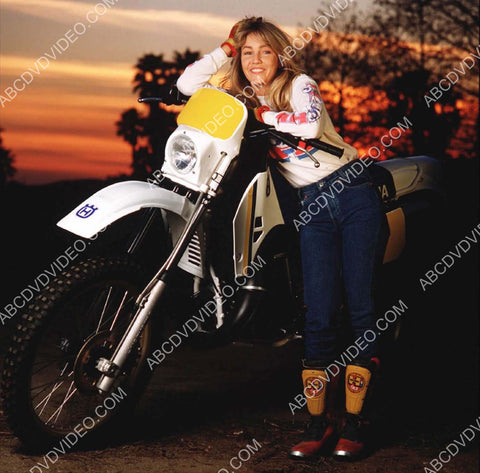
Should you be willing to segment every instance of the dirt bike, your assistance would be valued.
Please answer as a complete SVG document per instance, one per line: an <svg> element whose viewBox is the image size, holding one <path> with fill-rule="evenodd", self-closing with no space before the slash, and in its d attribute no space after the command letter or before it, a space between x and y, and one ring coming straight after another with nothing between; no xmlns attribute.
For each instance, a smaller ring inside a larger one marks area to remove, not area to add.
<svg viewBox="0 0 480 473"><path fill-rule="evenodd" d="M304 314L298 236L292 217L298 209L286 210L293 201L289 187L267 157L271 138L279 139L305 152L314 160L303 140L284 134L253 119L242 102L218 89L203 88L192 95L177 118L178 128L168 137L162 169L146 181L122 181L105 187L88 198L58 222L58 227L87 240L126 217L145 209L145 220L124 255L88 258L74 263L44 289L21 314L5 359L2 381L3 408L10 428L26 447L45 450L76 434L77 438L98 439L109 429L114 428L125 413L134 406L147 384L153 369L168 352L158 350L168 339L175 347L167 322L191 331L187 341L199 347L210 347L241 340L280 345L301 338ZM428 213L441 194L441 171L438 160L425 156L392 159L374 164L374 180L383 201L390 228L390 234L384 257L384 264L397 260L405 249L406 237L415 239L413 223L423 211ZM153 245L148 246L150 268L142 268L135 256L155 220L161 230ZM315 147L340 156L342 151L319 140L307 141Z"/></svg>

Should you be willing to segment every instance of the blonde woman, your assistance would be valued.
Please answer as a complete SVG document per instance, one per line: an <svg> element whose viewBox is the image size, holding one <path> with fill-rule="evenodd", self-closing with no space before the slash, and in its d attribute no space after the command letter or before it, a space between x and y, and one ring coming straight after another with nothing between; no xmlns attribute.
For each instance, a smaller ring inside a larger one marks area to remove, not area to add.
<svg viewBox="0 0 480 473"><path fill-rule="evenodd" d="M271 154L280 173L297 191L303 210L311 211L311 220L300 228L300 234L305 302L307 306L305 330L305 353L303 361L302 379L311 419L302 440L289 451L291 457L308 457L319 453L336 437L326 412L327 368L339 355L335 319L343 282L345 290L354 340L375 327L372 291L374 271L386 234L386 221L379 198L366 168L358 176L348 170L358 158L357 150L346 143L334 128L315 81L302 72L286 52L291 45L289 36L275 25L260 18L247 18L234 25L228 38L216 49L188 67L176 83L178 88L184 95L191 95L199 88L212 86L209 81L226 63L231 62L222 87L255 111L256 118L280 131L307 139L318 138L344 150L341 158L311 147L306 148L319 162L318 168L306 154L279 142L272 143ZM375 342L367 343L360 356L346 367L345 379L346 411L343 427L333 451L334 456L349 459L357 458L364 451L365 437L362 409L372 375L378 364ZM330 185L343 178L343 192L331 192ZM315 201L323 204L311 206Z"/></svg>

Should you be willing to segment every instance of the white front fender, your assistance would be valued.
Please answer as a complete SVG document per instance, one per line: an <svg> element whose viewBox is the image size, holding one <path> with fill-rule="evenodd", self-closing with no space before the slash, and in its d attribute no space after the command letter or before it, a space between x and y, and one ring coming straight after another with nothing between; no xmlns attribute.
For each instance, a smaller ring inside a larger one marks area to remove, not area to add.
<svg viewBox="0 0 480 473"><path fill-rule="evenodd" d="M81 237L90 238L115 221L142 208L157 207L176 213L186 220L190 217L194 206L188 199L171 191L143 181L126 181L113 184L97 192L88 198L58 222L58 226Z"/></svg>

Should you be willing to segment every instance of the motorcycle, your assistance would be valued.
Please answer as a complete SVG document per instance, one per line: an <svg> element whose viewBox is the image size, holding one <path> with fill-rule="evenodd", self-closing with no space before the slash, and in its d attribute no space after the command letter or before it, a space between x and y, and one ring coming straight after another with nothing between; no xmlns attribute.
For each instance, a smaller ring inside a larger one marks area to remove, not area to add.
<svg viewBox="0 0 480 473"><path fill-rule="evenodd" d="M254 120L241 101L217 89L203 88L191 96L178 116L178 127L167 140L163 167L146 181L123 181L107 186L86 199L57 223L60 228L85 239L93 239L102 231L130 215L145 212L144 221L123 255L88 258L73 264L47 286L19 317L4 363L2 382L3 409L10 428L25 446L33 450L47 450L75 432L80 439L98 440L117 425L138 401L153 371L169 352L159 349L168 340L174 345L169 326L189 328L188 343L207 348L240 340L279 346L302 337L304 311L298 233L293 224L298 208L286 210L293 201L289 187L267 158L270 141L273 137L295 147L314 159L304 141L338 156L342 151L318 140L311 142L283 134ZM427 155L381 161L371 167L388 219L390 233L383 260L384 265L398 260L405 250L407 238L415 238L413 223L432 210L442 196L441 169L438 161ZM142 267L135 256L152 227L155 221L161 230L148 250L148 268Z"/></svg>

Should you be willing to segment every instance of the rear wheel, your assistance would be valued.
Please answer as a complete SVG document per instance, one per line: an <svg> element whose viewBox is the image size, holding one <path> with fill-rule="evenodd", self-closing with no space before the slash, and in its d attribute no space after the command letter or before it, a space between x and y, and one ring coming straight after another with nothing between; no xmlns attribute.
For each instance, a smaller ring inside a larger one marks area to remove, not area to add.
<svg viewBox="0 0 480 473"><path fill-rule="evenodd" d="M109 358L132 317L135 301L141 290L144 278L139 267L130 261L119 259L92 259L76 264L45 288L21 316L13 335L5 360L1 386L3 406L9 426L26 447L32 450L45 450L55 445L72 446L85 439L98 438L126 408L134 405L149 378L150 371L145 367L151 341L152 323L148 323L131 352L111 392L102 395L94 388L100 374L94 365L100 357Z"/></svg>

